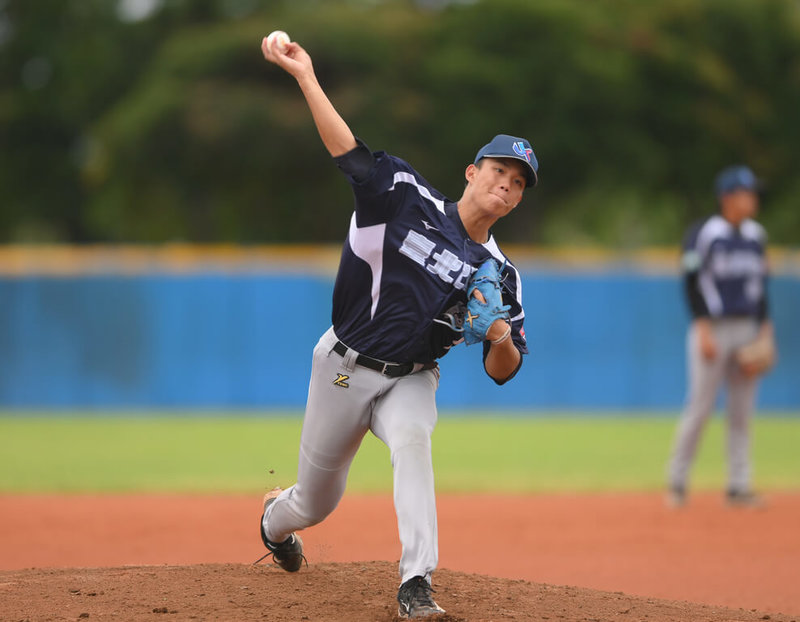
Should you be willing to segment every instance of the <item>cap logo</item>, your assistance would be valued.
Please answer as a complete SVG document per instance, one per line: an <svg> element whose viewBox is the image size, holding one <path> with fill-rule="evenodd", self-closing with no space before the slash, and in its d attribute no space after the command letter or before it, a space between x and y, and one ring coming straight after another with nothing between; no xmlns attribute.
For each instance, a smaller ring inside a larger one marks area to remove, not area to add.
<svg viewBox="0 0 800 622"><path fill-rule="evenodd" d="M526 147L522 141L518 141L513 143L513 151L519 156L524 158L529 164L531 161L532 149Z"/></svg>

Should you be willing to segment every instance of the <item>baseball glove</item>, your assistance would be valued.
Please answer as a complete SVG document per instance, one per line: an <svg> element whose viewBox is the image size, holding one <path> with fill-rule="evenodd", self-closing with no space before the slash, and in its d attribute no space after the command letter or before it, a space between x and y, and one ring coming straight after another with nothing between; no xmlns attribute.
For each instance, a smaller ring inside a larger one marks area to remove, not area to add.
<svg viewBox="0 0 800 622"><path fill-rule="evenodd" d="M774 340L771 334L766 333L758 336L756 339L741 347L736 352L736 360L740 368L745 375L751 377L762 375L771 369L775 363L776 359L776 350Z"/></svg>
<svg viewBox="0 0 800 622"><path fill-rule="evenodd" d="M469 345L482 342L486 339L486 334L493 322L499 319L509 320L509 313L510 305L504 305L502 300L501 269L495 260L490 258L485 261L471 277L467 286L467 307L463 323L465 344ZM475 295L476 290L480 293L483 300Z"/></svg>

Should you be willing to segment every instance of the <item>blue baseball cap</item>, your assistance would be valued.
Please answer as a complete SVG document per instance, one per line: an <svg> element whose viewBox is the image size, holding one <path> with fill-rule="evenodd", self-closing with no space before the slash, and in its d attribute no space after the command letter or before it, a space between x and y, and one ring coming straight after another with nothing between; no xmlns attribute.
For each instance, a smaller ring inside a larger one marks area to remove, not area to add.
<svg viewBox="0 0 800 622"><path fill-rule="evenodd" d="M538 172L538 162L530 143L525 139L504 134L500 134L491 139L493 140L480 149L477 154L474 163L476 164L483 158L487 157L498 158L511 158L519 160L525 164L526 182L526 187L532 187L536 185L538 181L537 170Z"/></svg>
<svg viewBox="0 0 800 622"><path fill-rule="evenodd" d="M758 193L762 186L760 181L749 167L742 165L735 165L724 168L718 175L715 180L715 191L717 197L742 189Z"/></svg>

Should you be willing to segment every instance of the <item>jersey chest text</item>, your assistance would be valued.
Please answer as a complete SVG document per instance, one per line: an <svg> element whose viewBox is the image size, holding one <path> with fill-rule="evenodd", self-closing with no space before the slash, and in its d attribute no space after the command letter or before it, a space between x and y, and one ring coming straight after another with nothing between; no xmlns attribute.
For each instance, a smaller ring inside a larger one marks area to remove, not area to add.
<svg viewBox="0 0 800 622"><path fill-rule="evenodd" d="M409 229L399 248L400 253L424 268L431 275L458 290L465 290L470 275L475 270L471 265L460 258L452 251L423 234Z"/></svg>
<svg viewBox="0 0 800 622"><path fill-rule="evenodd" d="M764 273L764 259L756 249L723 249L718 247L710 258L709 267L714 276L723 279L756 277Z"/></svg>

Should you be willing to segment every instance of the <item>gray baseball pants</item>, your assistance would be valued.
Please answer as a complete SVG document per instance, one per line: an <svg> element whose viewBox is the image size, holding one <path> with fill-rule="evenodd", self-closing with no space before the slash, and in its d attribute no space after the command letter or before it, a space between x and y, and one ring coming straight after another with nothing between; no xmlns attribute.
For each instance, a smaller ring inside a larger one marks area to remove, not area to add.
<svg viewBox="0 0 800 622"><path fill-rule="evenodd" d="M747 318L724 318L712 321L713 331L717 346L717 356L711 361L704 359L700 351L699 341L694 324L690 327L687 337L688 392L686 404L679 421L672 454L668 469L668 480L671 487L686 488L690 470L704 426L715 407L720 388L727 382L727 432L728 490L749 491L751 475L749 422L754 409L757 385L757 380L743 375L735 361L735 350L756 338L759 326L755 319Z"/></svg>
<svg viewBox="0 0 800 622"><path fill-rule="evenodd" d="M394 502L402 551L400 566L401 583L415 576L430 577L438 562L438 535L431 447L431 436L437 420L435 396L439 381L438 368L424 370L397 378L390 378L376 371L355 364L357 352L350 350L342 357L332 350L338 339L331 328L323 335L314 349L310 384L300 443L297 481L272 503L264 517L263 525L269 541L282 542L293 532L319 523L335 509L345 490L348 471L366 433L370 431L390 448L394 486Z"/></svg>

